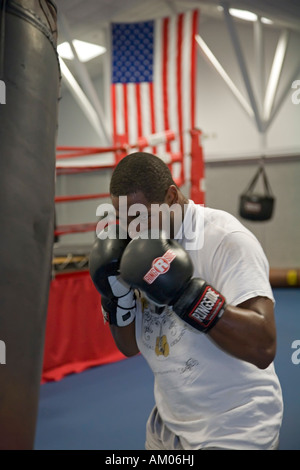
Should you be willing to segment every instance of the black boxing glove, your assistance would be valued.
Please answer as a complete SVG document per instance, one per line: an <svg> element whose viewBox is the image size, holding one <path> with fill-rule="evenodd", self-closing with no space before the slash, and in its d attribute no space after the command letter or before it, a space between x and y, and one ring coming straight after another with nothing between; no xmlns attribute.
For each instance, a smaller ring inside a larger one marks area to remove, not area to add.
<svg viewBox="0 0 300 470"><path fill-rule="evenodd" d="M120 227L117 225L109 225L98 234L97 239L92 248L89 259L89 273L96 288L101 295L102 312L105 320L114 325L121 327L126 326L134 321L136 305L134 291L121 279L119 269L121 257L130 239L120 239Z"/></svg>
<svg viewBox="0 0 300 470"><path fill-rule="evenodd" d="M201 279L192 277L194 271L192 262L188 254L177 241L165 239L162 235L157 239L144 239L136 237L127 246L123 254L120 265L120 272L123 279L130 285L143 291L150 300L159 305L169 305L180 318L201 332L207 333L217 322L224 312L226 305L224 297L214 288Z"/></svg>

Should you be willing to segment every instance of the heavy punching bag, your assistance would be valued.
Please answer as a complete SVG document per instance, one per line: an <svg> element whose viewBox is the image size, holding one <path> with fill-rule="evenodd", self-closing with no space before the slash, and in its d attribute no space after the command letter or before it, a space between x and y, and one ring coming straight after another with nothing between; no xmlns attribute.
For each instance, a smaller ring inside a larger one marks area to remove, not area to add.
<svg viewBox="0 0 300 470"><path fill-rule="evenodd" d="M33 450L34 446L42 365L48 297L51 275L54 216L55 149L56 145L58 105L60 82L60 72L56 48L57 33L56 28L56 6L51 0L0 0L0 78L1 82L0 117L0 217L1 222L0 269L0 339L1 343L0 372L0 450Z"/></svg>

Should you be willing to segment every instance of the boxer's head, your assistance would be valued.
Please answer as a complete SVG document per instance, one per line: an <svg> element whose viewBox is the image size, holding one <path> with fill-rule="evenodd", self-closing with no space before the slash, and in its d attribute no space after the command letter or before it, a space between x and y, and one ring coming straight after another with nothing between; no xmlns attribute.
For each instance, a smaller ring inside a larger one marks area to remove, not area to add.
<svg viewBox="0 0 300 470"><path fill-rule="evenodd" d="M165 196L170 186L176 186L169 169L162 159L150 153L142 152L137 152L128 155L119 162L113 173L110 184L110 192L112 196L121 196L135 193L142 192L149 203L161 203L165 202Z"/></svg>
<svg viewBox="0 0 300 470"><path fill-rule="evenodd" d="M182 221L182 210L183 204L187 202L174 181L168 166L164 163L162 159L150 153L140 152L127 155L120 161L113 172L110 184L110 192L113 205L118 215L127 226L138 227L138 232L152 228L168 229L166 231L172 238L174 235L174 224L175 216Z"/></svg>

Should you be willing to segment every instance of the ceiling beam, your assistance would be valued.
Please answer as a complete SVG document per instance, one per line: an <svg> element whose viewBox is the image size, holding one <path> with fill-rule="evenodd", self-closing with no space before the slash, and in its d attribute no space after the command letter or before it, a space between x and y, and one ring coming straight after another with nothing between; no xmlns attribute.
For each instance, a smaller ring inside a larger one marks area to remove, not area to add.
<svg viewBox="0 0 300 470"><path fill-rule="evenodd" d="M228 3L222 3L224 14L225 21L227 25L231 38L233 46L240 69L244 82L248 95L249 99L254 115L256 124L259 132L263 132L263 126L261 117L257 103L251 83L244 56L236 30L232 17L229 11Z"/></svg>
<svg viewBox="0 0 300 470"><path fill-rule="evenodd" d="M267 123L270 118L273 107L283 66L284 60L286 56L287 46L288 48L289 32L285 29L281 34L277 45L271 70L266 91L264 103L264 119Z"/></svg>
<svg viewBox="0 0 300 470"><path fill-rule="evenodd" d="M61 72L66 84L70 91L82 110L88 120L96 132L99 137L101 142L103 142L105 138L101 124L98 115L83 91L70 71L62 59L60 57L60 64Z"/></svg>
<svg viewBox="0 0 300 470"><path fill-rule="evenodd" d="M253 119L254 115L253 111L251 107L247 101L238 89L227 73L208 46L199 34L195 36L195 38L197 43L199 47L205 56L221 77L229 88L238 102L249 117Z"/></svg>

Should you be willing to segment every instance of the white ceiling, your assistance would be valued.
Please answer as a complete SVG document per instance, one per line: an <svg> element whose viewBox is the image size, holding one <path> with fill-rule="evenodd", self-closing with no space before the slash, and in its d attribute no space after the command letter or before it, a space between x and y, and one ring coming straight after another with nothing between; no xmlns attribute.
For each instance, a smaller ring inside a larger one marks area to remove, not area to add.
<svg viewBox="0 0 300 470"><path fill-rule="evenodd" d="M167 16L175 12L181 12L193 8L199 7L204 18L207 16L221 16L221 13L217 10L217 6L221 4L221 0L208 0L204 1L200 0L57 0L58 15L63 14L67 19L74 32L80 39L97 33L97 31L112 22L139 21L158 17ZM227 2L232 7L248 9L262 15L270 17L293 28L300 30L300 0L231 0Z"/></svg>
<svg viewBox="0 0 300 470"><path fill-rule="evenodd" d="M154 18L168 16L173 13L178 13L190 9L199 8L201 12L200 19L200 24L211 18L222 18L223 14L218 8L222 0L95 0L56 0L58 18L59 44L66 39L60 19L65 19L73 39L78 39L106 46L107 37L105 33L110 22L120 22L141 21ZM300 0L231 0L227 2L231 7L248 9L260 15L274 20L279 27L287 27L300 33ZM97 58L86 64L90 77L95 77L101 68L101 58ZM71 61L65 61L73 74L74 70Z"/></svg>

